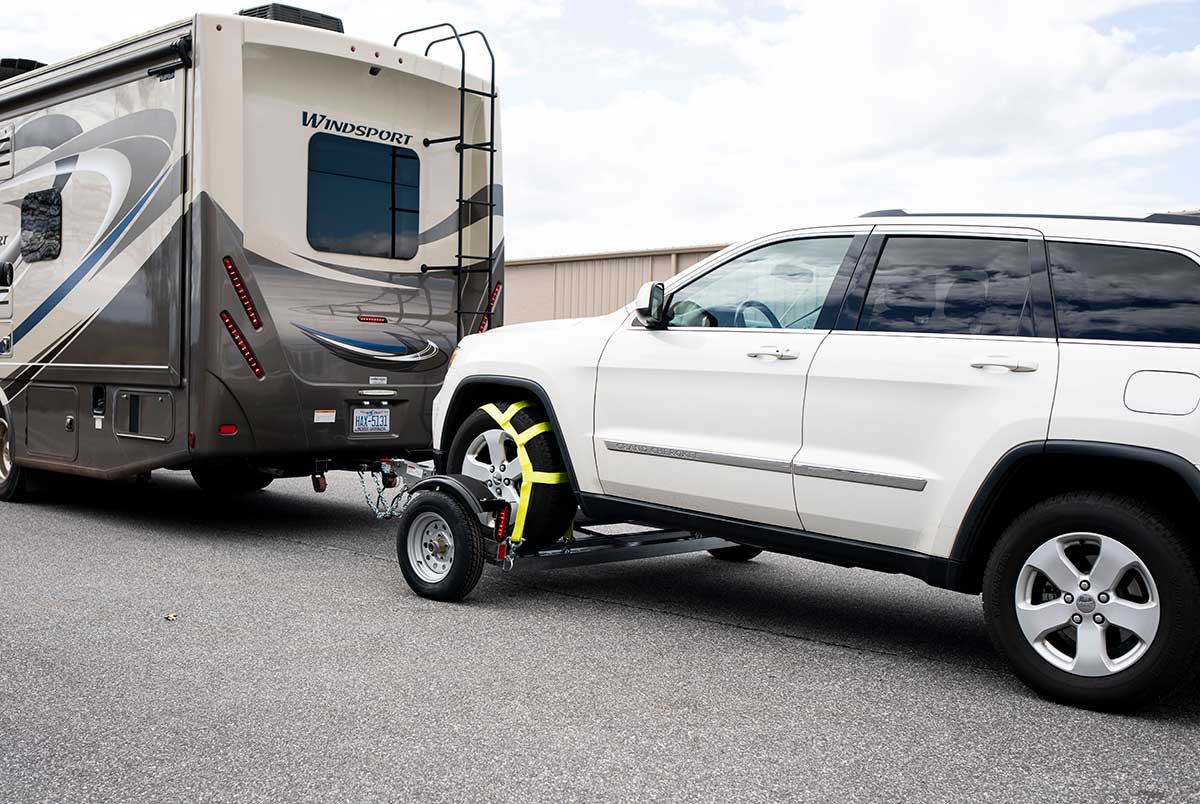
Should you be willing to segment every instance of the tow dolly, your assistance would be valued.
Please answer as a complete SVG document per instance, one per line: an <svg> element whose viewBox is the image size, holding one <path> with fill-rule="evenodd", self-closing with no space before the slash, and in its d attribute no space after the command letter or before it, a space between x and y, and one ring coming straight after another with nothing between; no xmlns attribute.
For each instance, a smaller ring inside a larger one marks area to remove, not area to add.
<svg viewBox="0 0 1200 804"><path fill-rule="evenodd" d="M551 546L537 549L513 541L510 529L513 512L508 501L495 497L482 481L463 475L430 475L404 488L390 503L383 500L383 483L377 479L379 494L373 507L380 518L398 516L397 557L405 580L417 595L436 600L455 601L465 598L479 581L486 563L508 573L576 567L737 547L733 542L688 531L649 528L630 523L603 523L577 520L570 534ZM419 471L407 466L401 469L407 479Z"/></svg>

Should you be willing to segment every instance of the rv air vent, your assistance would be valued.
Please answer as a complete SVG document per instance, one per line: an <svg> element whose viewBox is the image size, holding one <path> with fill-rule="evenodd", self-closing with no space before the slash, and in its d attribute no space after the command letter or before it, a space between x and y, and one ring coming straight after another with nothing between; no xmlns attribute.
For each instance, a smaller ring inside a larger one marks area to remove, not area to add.
<svg viewBox="0 0 1200 804"><path fill-rule="evenodd" d="M272 4L241 10L238 15L308 26L340 33L344 32L343 24L341 19L331 16L282 4L272 3Z"/></svg>
<svg viewBox="0 0 1200 804"><path fill-rule="evenodd" d="M46 66L45 64L34 60L13 58L4 58L0 60L0 81L4 81L27 72Z"/></svg>
<svg viewBox="0 0 1200 804"><path fill-rule="evenodd" d="M13 179L15 171L15 157L14 126L10 124L5 126L0 126L0 181Z"/></svg>

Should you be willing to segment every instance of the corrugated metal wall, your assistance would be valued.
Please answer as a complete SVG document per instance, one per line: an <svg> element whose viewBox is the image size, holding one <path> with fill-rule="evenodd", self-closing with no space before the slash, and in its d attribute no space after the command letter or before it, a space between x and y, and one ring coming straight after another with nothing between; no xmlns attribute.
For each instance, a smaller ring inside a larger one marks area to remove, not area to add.
<svg viewBox="0 0 1200 804"><path fill-rule="evenodd" d="M686 248L507 261L505 272L505 322L510 324L549 319L583 317L610 313L631 301L644 282L667 279L725 247L715 245Z"/></svg>

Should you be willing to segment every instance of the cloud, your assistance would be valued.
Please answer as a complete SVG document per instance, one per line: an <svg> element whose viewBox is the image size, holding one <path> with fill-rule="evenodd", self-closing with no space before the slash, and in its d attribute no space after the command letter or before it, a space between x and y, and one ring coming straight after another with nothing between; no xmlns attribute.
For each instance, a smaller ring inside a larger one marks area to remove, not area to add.
<svg viewBox="0 0 1200 804"><path fill-rule="evenodd" d="M550 98L506 109L506 167L510 254L523 255L722 241L810 223L826 223L876 207L1139 213L1196 204L1163 177L1197 160L1195 128L1162 126L1146 119L1167 109L1195 116L1200 98L1200 49L1164 54L1140 49L1136 35L1102 23L1109 14L1144 4L1124 2L1046 4L1021 0L1005 3L923 0L881 4L864 0L793 3L782 20L747 17L663 26L658 34L713 58L682 95L649 89L623 92L587 108L564 108Z"/></svg>

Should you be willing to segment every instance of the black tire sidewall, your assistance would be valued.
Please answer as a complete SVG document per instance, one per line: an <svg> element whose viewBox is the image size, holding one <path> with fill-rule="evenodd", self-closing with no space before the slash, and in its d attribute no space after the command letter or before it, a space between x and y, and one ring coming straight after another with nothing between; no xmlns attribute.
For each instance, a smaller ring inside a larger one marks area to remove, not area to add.
<svg viewBox="0 0 1200 804"><path fill-rule="evenodd" d="M397 544L397 558L403 577L411 589L421 597L447 602L458 601L471 592L481 577L484 560L480 526L468 512L450 496L441 492L419 492L405 508L398 523ZM438 583L430 583L420 578L411 564L407 548L408 533L419 514L429 511L434 512L446 519L453 541L454 555L449 572Z"/></svg>
<svg viewBox="0 0 1200 804"><path fill-rule="evenodd" d="M707 551L714 558L722 561L731 562L747 562L755 558L764 551L760 549L743 545L738 545L729 547L718 548Z"/></svg>
<svg viewBox="0 0 1200 804"><path fill-rule="evenodd" d="M1119 709L1138 705L1179 684L1190 675L1195 652L1191 635L1199 624L1197 580L1189 554L1167 521L1130 501L1104 495L1069 495L1037 505L1015 520L1001 538L988 563L984 581L984 609L991 637L1021 678L1038 692L1075 705L1104 709ZM1160 599L1160 625L1153 643L1144 656L1127 669L1110 676L1095 678L1074 675L1052 666L1037 653L1024 636L1016 616L1015 597L1017 580L1028 556L1048 539L1070 532L1092 532L1114 538L1133 550L1144 562L1153 577Z"/></svg>
<svg viewBox="0 0 1200 804"><path fill-rule="evenodd" d="M22 497L24 490L24 469L14 463L10 475L4 482L0 483L0 502L17 502ZM7 437L11 442L15 437L12 418L6 410L0 409L0 417L8 424ZM15 454L15 443L9 445ZM0 444L0 450L4 446Z"/></svg>

